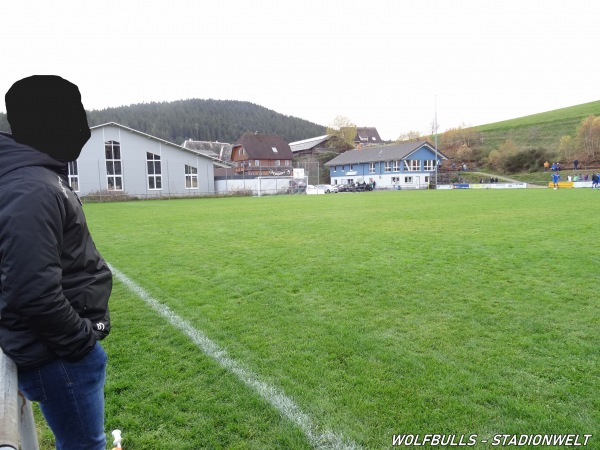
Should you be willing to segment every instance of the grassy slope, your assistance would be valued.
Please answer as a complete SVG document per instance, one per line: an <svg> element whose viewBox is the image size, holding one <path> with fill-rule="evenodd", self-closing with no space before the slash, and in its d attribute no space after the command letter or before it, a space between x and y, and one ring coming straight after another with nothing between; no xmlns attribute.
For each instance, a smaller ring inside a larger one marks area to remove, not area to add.
<svg viewBox="0 0 600 450"><path fill-rule="evenodd" d="M560 138L564 135L574 136L577 127L582 119L590 115L600 115L600 101L588 103L504 121L475 127L480 132L483 139L483 148L485 153L497 148L508 139L513 139L521 148L534 147L543 147L551 151L557 151Z"/></svg>
<svg viewBox="0 0 600 450"><path fill-rule="evenodd" d="M235 358L295 400L319 424L342 434L368 449L388 448L394 433L417 433L592 433L600 420L599 388L597 272L600 250L596 225L588 220L570 220L583 210L597 210L597 193L590 190L539 190L511 191L421 191L286 197L216 199L86 205L86 212L98 246L109 261L222 346ZM114 331L105 344L111 360L107 388L107 428L123 428L127 449L181 448L308 449L303 435L239 381L204 355L117 282L112 300Z"/></svg>

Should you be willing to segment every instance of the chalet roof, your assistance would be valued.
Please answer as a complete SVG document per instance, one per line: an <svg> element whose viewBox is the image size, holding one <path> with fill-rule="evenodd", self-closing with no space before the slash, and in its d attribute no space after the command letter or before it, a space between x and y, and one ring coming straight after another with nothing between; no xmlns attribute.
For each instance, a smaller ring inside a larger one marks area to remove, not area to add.
<svg viewBox="0 0 600 450"><path fill-rule="evenodd" d="M315 147L328 140L329 135L320 136L311 138L299 141L289 143L292 153L306 150L311 149Z"/></svg>
<svg viewBox="0 0 600 450"><path fill-rule="evenodd" d="M433 153L434 149L427 141L419 141L415 142L399 143L390 145L380 146L365 147L361 149L346 151L324 164L327 166L364 163L371 162L393 160L400 160L404 159L411 154L424 147L429 148ZM447 157L438 151L438 154L441 159L447 159Z"/></svg>
<svg viewBox="0 0 600 450"><path fill-rule="evenodd" d="M355 142L360 142L372 144L374 143L377 144L384 143L380 137L376 128L374 127L357 127L357 134L355 138Z"/></svg>
<svg viewBox="0 0 600 450"><path fill-rule="evenodd" d="M172 146L184 151L194 153L194 154L211 160L214 164L219 166L226 167L215 158L199 152L192 150L171 142L165 140L142 132L114 122L108 122L108 123L97 125L89 128L92 130L99 129L105 127L112 126L123 129L128 131L162 143L167 145Z"/></svg>
<svg viewBox="0 0 600 450"><path fill-rule="evenodd" d="M243 146L250 159L277 160L289 160L293 159L293 155L289 145L281 137L273 135L253 134L246 133L232 145L232 148Z"/></svg>

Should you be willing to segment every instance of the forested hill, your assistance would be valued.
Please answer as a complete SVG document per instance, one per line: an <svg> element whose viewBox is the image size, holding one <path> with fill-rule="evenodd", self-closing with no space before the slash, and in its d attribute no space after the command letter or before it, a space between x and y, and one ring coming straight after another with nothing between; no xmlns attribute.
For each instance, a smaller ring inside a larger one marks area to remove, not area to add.
<svg viewBox="0 0 600 450"><path fill-rule="evenodd" d="M171 102L155 102L88 111L88 121L91 126L114 122L180 145L187 139L233 143L244 133L253 133L280 135L286 142L292 142L326 134L326 127L298 118L284 115L255 104L245 101L190 99ZM0 115L0 131L9 131L5 113Z"/></svg>

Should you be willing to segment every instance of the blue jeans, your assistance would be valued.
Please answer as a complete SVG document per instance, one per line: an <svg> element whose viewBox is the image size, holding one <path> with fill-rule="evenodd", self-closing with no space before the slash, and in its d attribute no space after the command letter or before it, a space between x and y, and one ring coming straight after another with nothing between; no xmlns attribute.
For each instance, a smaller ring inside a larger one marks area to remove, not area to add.
<svg viewBox="0 0 600 450"><path fill-rule="evenodd" d="M106 436L104 430L104 388L107 358L105 351L97 342L92 351L81 360L73 362L58 359L38 368L19 372L18 377L19 389L28 400L38 402L46 420L55 437L57 450L106 450Z"/></svg>

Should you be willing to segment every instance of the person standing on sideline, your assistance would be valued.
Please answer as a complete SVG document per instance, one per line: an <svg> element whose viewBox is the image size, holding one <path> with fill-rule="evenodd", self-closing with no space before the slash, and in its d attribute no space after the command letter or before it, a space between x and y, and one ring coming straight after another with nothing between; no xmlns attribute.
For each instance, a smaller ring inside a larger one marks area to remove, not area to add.
<svg viewBox="0 0 600 450"><path fill-rule="evenodd" d="M552 175L554 186L554 190L558 189L558 184L560 179L562 179L562 178L558 172L559 171L557 171L552 174Z"/></svg>
<svg viewBox="0 0 600 450"><path fill-rule="evenodd" d="M112 273L97 250L89 232L81 203L68 184L68 163L76 160L91 134L78 87L59 76L35 75L15 82L5 95L7 116L13 134L0 133L0 348L18 367L18 388L28 400L38 402L43 415L55 437L57 450L106 450L106 438L104 427L104 391L107 357L99 341L108 335L110 328L108 301L112 287Z"/></svg>
<svg viewBox="0 0 600 450"><path fill-rule="evenodd" d="M599 179L599 175L595 173L593 173L592 176L592 189L597 188L600 180Z"/></svg>

